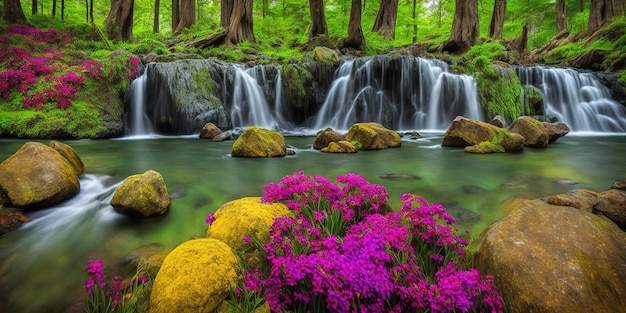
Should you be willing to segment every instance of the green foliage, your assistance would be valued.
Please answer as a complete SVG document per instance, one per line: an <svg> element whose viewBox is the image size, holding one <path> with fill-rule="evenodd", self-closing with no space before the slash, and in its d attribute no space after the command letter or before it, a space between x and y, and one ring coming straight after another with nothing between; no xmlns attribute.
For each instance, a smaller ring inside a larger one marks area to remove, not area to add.
<svg viewBox="0 0 626 313"><path fill-rule="evenodd" d="M619 73L620 79L622 83L626 84L626 70L621 70Z"/></svg>
<svg viewBox="0 0 626 313"><path fill-rule="evenodd" d="M502 44L496 41L490 41L492 42L487 42L479 44L472 46L465 56L469 58L475 58L481 56L485 57L489 60L495 60L500 58L502 54L506 49Z"/></svg>

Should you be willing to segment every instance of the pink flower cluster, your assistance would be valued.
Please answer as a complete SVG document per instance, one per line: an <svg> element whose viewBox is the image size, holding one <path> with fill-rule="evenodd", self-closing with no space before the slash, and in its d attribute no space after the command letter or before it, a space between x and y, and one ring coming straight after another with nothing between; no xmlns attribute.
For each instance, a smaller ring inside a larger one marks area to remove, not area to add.
<svg viewBox="0 0 626 313"><path fill-rule="evenodd" d="M503 307L491 276L482 277L476 269L464 270L458 260L468 243L453 226L454 220L440 204L429 204L422 198L407 194L402 196L403 206L400 211L382 214L381 209L388 197L385 187L368 183L363 177L351 174L338 177L334 183L321 176L306 176L300 171L281 179L279 184L271 183L265 187L264 201L284 203L298 214L295 218L286 217L276 218L270 230L270 241L262 247L269 263L269 269L245 269L245 289L263 296L272 311L383 312L425 312L478 311L501 312ZM211 224L215 218L211 214L206 220Z"/></svg>
<svg viewBox="0 0 626 313"><path fill-rule="evenodd" d="M121 305L127 292L127 288L132 286L135 281L139 284L143 284L147 282L148 278L144 276L137 276L136 279L129 281L127 286L123 284L120 276L115 275L113 278L113 282L111 287L107 288L107 284L103 271L102 260L88 260L86 263L88 267L85 272L89 275L89 279L85 282L84 287L87 291L87 293L90 297L94 297L100 301L112 304L112 311ZM102 305L102 303L98 303L97 305ZM105 304L105 308L109 306Z"/></svg>

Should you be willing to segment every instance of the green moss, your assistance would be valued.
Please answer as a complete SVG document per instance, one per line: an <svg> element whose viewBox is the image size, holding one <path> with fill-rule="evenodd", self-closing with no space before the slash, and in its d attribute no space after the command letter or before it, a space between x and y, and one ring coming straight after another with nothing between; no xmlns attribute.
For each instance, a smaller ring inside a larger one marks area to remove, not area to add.
<svg viewBox="0 0 626 313"><path fill-rule="evenodd" d="M475 58L480 56L485 57L489 60L492 60L500 58L502 54L506 49L503 45L496 41L486 42L482 44L472 46L466 54L467 57L471 58Z"/></svg>
<svg viewBox="0 0 626 313"><path fill-rule="evenodd" d="M307 96L307 90L306 86L310 85L310 83L313 79L312 74L304 67L300 65L296 64L287 64L282 67L282 78L285 88L285 92L287 93L287 97L291 99L302 100ZM297 105L301 105L304 101L296 101Z"/></svg>
<svg viewBox="0 0 626 313"><path fill-rule="evenodd" d="M622 70L619 72L620 80L621 82L625 84L626 84L626 70Z"/></svg>

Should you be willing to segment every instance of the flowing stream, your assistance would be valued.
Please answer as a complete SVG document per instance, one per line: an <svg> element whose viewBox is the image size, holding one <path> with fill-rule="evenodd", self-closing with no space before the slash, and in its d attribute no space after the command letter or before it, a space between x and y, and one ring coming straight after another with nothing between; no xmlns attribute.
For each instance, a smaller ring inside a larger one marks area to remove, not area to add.
<svg viewBox="0 0 626 313"><path fill-rule="evenodd" d="M399 208L401 195L405 193L420 195L432 203L441 203L458 219L457 226L475 235L492 221L506 215L505 204L516 198L538 198L579 188L603 191L625 175L626 135L583 136L571 135L563 137L546 149L526 149L523 153L479 155L465 153L462 149L441 147L442 133L424 133L422 139L403 141L402 147L378 151L362 151L350 155L325 154L311 148L315 137L297 136L285 137L297 154L286 158L252 159L229 157L233 141L214 142L193 137L153 137L149 139L63 141L75 149L85 163L87 174L81 177L81 192L73 198L49 209L26 212L31 220L18 230L0 236L0 312L81 312L81 304L87 295L82 287L87 278L85 262L90 259L102 259L108 275L127 274L126 260L134 251L143 247L158 247L164 252L193 237L203 237L206 231L205 217L226 202L246 196L262 196L263 186L301 169L308 175L318 174L331 178L348 173L362 174L369 182L384 185L389 193L392 207ZM145 172L148 168L162 173L172 199L171 208L165 216L148 219L135 219L116 213L109 203L115 188L128 176ZM1 140L0 159L4 160L20 148L25 140Z"/></svg>

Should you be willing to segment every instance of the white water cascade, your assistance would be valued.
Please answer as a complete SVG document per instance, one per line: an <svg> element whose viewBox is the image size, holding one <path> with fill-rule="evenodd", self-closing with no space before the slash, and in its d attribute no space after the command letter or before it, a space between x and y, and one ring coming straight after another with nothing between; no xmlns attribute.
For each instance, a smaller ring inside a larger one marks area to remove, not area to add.
<svg viewBox="0 0 626 313"><path fill-rule="evenodd" d="M445 62L437 60L429 60L418 58L403 58L390 61L389 59L368 58L345 61L337 71L327 97L318 114L313 128L318 129L329 127L339 130L346 130L355 122L377 122L389 128L403 130L444 130L457 115L479 120L484 120L478 97L476 85L472 76L451 74Z"/></svg>
<svg viewBox="0 0 626 313"><path fill-rule="evenodd" d="M543 67L519 67L518 74L522 85L531 85L539 89L543 96L546 116L553 116L559 121L564 123L574 132L615 132L619 133L626 132L626 109L619 103L611 99L610 90L603 85L590 73L581 73L571 69L567 69Z"/></svg>
<svg viewBox="0 0 626 313"><path fill-rule="evenodd" d="M146 96L147 68L143 74L134 80L131 85L131 107L127 121L126 136L139 136L152 134L151 122L149 118L146 114Z"/></svg>

